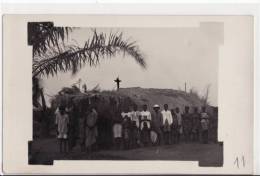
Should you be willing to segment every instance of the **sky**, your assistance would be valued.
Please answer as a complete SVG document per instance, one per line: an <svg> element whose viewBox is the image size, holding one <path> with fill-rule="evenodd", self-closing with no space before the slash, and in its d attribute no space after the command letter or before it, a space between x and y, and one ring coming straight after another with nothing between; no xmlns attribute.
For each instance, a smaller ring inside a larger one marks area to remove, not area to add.
<svg viewBox="0 0 260 176"><path fill-rule="evenodd" d="M209 98L209 103L214 106L218 105L218 56L220 44L223 44L223 24L214 22L204 22L196 27L182 27L160 28L97 28L97 32L103 32L108 34L111 32L123 32L124 39L136 42L144 56L148 67L145 69L138 65L132 57L120 54L114 57L102 59L99 65L95 67L91 67L87 65L82 68L76 75L72 76L71 72L63 73L59 73L53 77L43 77L44 90L47 96L47 100L61 90L62 87L68 87L75 83L81 78L81 85L85 83L89 89L99 85L102 90L116 90L116 84L114 81L118 76L122 81L120 87L162 88L184 90L184 85L186 81L188 91L191 89L198 91L200 95L205 95L206 87L210 85ZM73 30L68 41L83 47L85 42L92 34L91 28L80 28Z"/></svg>

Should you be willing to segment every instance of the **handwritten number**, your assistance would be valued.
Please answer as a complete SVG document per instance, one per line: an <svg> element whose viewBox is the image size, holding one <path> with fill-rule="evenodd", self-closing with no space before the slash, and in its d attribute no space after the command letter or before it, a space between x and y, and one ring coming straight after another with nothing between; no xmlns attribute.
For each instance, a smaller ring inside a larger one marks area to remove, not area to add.
<svg viewBox="0 0 260 176"><path fill-rule="evenodd" d="M245 167L245 158L246 157L242 156L240 161L239 157L236 157L235 162L234 160L234 165L238 168L240 168L240 164L242 161L242 166Z"/></svg>
<svg viewBox="0 0 260 176"><path fill-rule="evenodd" d="M237 156L236 159L234 163L236 166L237 164L237 168L239 168L239 160Z"/></svg>
<svg viewBox="0 0 260 176"><path fill-rule="evenodd" d="M245 159L243 155L242 157L243 167L245 167Z"/></svg>

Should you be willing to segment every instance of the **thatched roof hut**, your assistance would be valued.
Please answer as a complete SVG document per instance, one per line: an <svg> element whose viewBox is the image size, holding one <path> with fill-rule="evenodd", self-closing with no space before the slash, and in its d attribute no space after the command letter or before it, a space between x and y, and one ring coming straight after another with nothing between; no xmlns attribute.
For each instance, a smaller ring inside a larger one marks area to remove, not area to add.
<svg viewBox="0 0 260 176"><path fill-rule="evenodd" d="M52 108L55 109L59 106L64 106L68 107L72 105L76 106L80 110L78 111L83 111L85 110L92 105L94 105L97 110L98 110L99 114L106 113L111 110L116 111L127 111L131 110L129 108L136 104L130 97L120 93L119 91L104 91L100 92L94 91L90 91L86 93L78 92L69 92L71 93L65 92L59 93L59 94L55 96L51 103Z"/></svg>
<svg viewBox="0 0 260 176"><path fill-rule="evenodd" d="M100 111L107 110L110 108L114 108L121 111L129 111L133 105L137 105L140 111L143 104L147 104L150 111L151 111L154 104L159 104L161 108L162 106L167 103L170 109L177 107L184 111L184 107L187 106L193 107L195 106L199 107L203 106L203 101L197 96L181 91L169 89L148 89L135 87L133 88L120 88L119 91L89 91L85 93L79 92L81 91L74 89L72 92L71 88L65 88L57 95L52 103L54 108L58 106L56 105L61 105L70 106L71 103L75 105L84 109L91 104L95 104Z"/></svg>

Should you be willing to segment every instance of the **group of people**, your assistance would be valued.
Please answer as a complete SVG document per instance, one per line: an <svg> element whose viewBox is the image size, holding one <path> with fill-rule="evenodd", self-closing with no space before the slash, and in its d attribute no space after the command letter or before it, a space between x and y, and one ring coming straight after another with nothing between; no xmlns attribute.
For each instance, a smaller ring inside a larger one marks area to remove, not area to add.
<svg viewBox="0 0 260 176"><path fill-rule="evenodd" d="M98 135L97 127L96 125L98 118L98 114L95 108L91 106L83 113L84 115L83 117L78 119L78 123L75 117L77 116L74 110L70 108L66 108L65 106L59 106L55 113L55 121L57 132L57 137L59 141L59 151L62 153L66 153L72 149L72 148L75 144L76 139L80 139L80 143L82 150L86 149L90 151L94 143L95 144L96 143L96 139ZM79 136L75 136L75 131L78 131ZM74 129L77 128L79 129Z"/></svg>
<svg viewBox="0 0 260 176"><path fill-rule="evenodd" d="M164 104L162 112L159 105L153 105L153 112L148 111L147 105L143 105L141 112L137 110L137 106L134 106L133 111L129 112L122 112L121 115L123 119L123 122L115 122L113 126L113 132L116 146L120 146L120 142L124 144L124 148L127 149L132 148L138 146L144 146L169 144L178 143L180 142L182 135L184 140L185 141L200 141L203 143L208 143L209 117L204 106L199 114L198 108L194 106L193 112L190 112L190 108L186 105L184 113L181 113L179 108L177 107L171 110L168 109L168 104Z"/></svg>
<svg viewBox="0 0 260 176"><path fill-rule="evenodd" d="M204 143L208 143L208 134L210 119L205 107L202 107L200 113L198 107L191 108L186 106L183 113L181 113L179 107L169 110L168 104L164 104L162 111L159 105L153 105L153 111L150 112L147 105L143 105L141 112L136 104L133 107L131 112L121 112L118 118L113 118L111 128L113 144L113 149L130 149L144 146L159 145L166 145L178 143L182 140L186 142L192 141L196 141ZM99 114L95 106L90 106L86 112L84 118L80 118L78 122L80 144L83 151L84 150L91 151L93 146L97 141L97 137L100 135L97 126L97 122L99 118ZM69 146L68 139L70 138L69 131L70 127L75 125L70 125L71 121L69 117L69 110L61 105L55 113L59 145L60 152L69 152Z"/></svg>

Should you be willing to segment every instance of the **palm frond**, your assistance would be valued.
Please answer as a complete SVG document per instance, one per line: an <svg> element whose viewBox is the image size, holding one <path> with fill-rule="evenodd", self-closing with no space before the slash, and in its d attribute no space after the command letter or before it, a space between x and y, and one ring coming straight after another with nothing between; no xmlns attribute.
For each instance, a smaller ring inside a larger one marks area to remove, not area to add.
<svg viewBox="0 0 260 176"><path fill-rule="evenodd" d="M37 55L41 55L45 53L49 48L55 47L59 49L60 45L60 41L63 42L66 38L67 40L68 34L74 29L70 27L54 27L52 22L29 22L28 25L28 43L33 46L33 56Z"/></svg>
<svg viewBox="0 0 260 176"><path fill-rule="evenodd" d="M146 63L144 57L135 41L131 42L123 39L123 33L110 33L108 38L105 33L98 33L95 29L93 32L93 37L86 41L84 47L81 48L75 45L66 46L60 54L57 50L53 49L48 52L45 52L45 54L36 56L34 59L33 68L33 76L42 75L40 74L47 75L55 75L58 71L66 72L71 70L74 75L80 68L86 64L88 64L91 66L95 66L99 64L101 58L106 58L106 57L110 58L122 52L123 56L128 55L134 58L137 63L143 68L146 68Z"/></svg>

